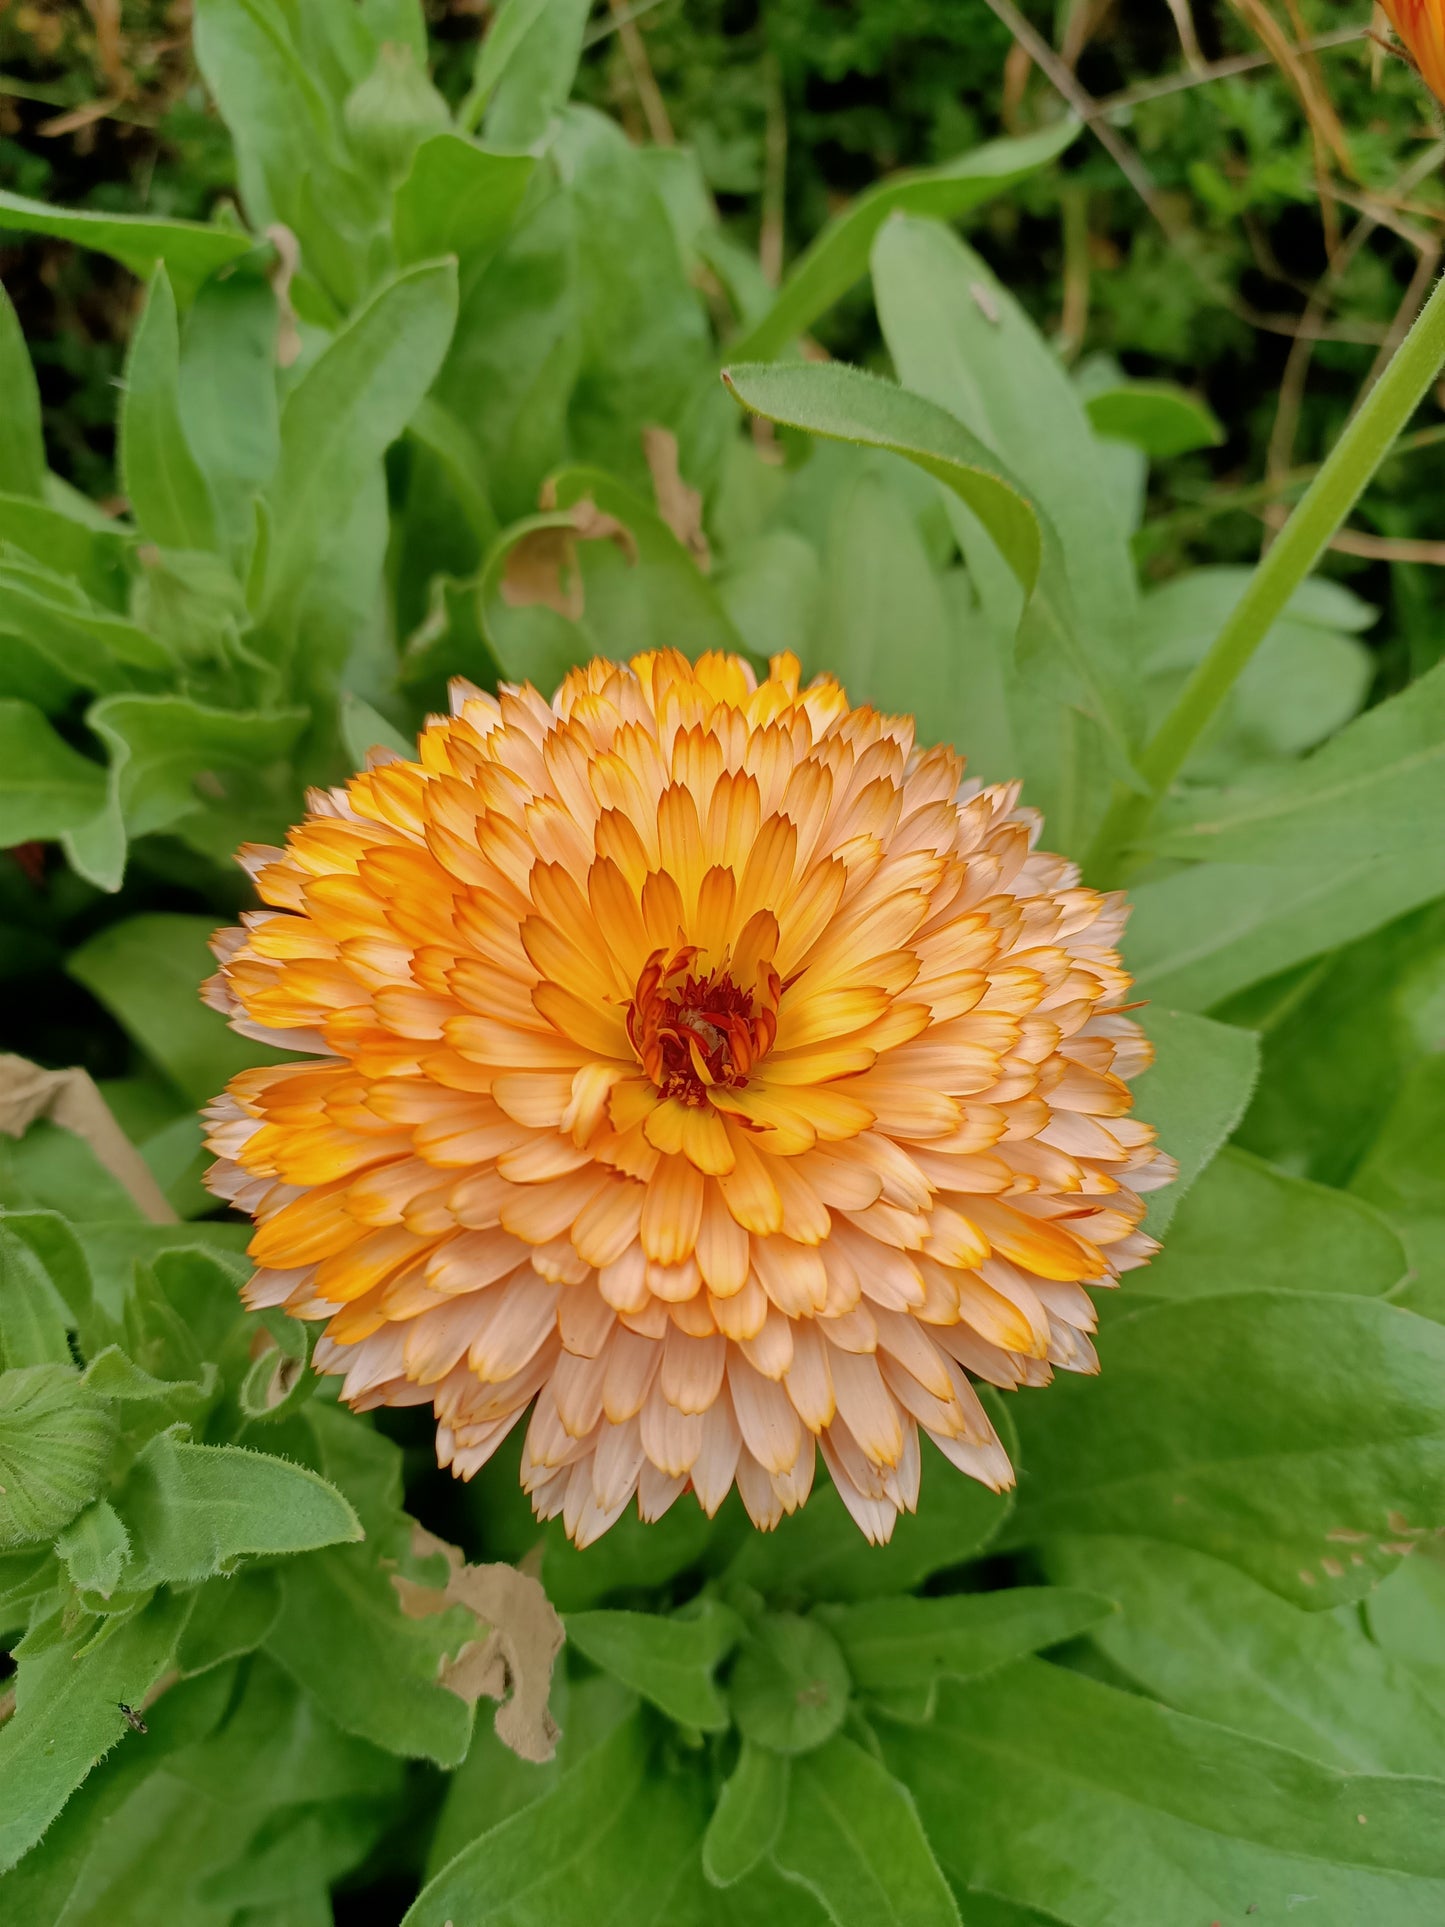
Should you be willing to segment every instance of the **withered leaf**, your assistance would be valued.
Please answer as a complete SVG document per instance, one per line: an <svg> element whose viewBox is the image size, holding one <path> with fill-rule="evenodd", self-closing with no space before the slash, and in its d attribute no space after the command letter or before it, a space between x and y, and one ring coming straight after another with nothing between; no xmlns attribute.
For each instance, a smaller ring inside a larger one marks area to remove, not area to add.
<svg viewBox="0 0 1445 1927"><path fill-rule="evenodd" d="M177 1223L177 1216L138 1150L125 1135L89 1074L82 1069L48 1070L17 1055L0 1055L0 1132L18 1139L36 1122L44 1118L83 1139L104 1169L124 1187L142 1213L154 1223Z"/></svg>
<svg viewBox="0 0 1445 1927"><path fill-rule="evenodd" d="M670 430L656 426L646 426L642 431L644 453L651 475L660 517L691 555L701 571L709 573L711 565L710 547L703 529L703 499L701 493L684 482L680 473L677 438Z"/></svg>

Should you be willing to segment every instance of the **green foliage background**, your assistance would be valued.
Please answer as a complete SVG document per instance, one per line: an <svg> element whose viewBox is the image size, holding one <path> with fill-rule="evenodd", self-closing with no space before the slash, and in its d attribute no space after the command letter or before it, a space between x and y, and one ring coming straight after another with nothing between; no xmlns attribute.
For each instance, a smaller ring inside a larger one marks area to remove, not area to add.
<svg viewBox="0 0 1445 1927"><path fill-rule="evenodd" d="M1319 274L1320 209L1309 124L1275 74L1214 83L1137 108L1128 130L1190 235L1171 250L1040 84L1006 79L1007 36L981 5L657 9L645 45L680 146L646 141L646 84L581 0L510 0L477 54L474 16L391 0L195 0L194 45L135 64L130 113L163 120L159 162L151 133L105 117L90 156L34 128L104 84L104 47L7 17L6 274L31 335L0 305L0 952L7 1047L91 1072L177 1214L152 1223L79 1138L45 1119L0 1140L0 1627L12 1658L0 1736L0 1916L15 1923L632 1922L1157 1926L1158 1922L1436 1923L1445 1902L1445 1189L1444 692L1436 579L1420 562L1339 556L1291 600L1127 870L1135 910L1127 947L1159 1058L1137 1097L1182 1171L1150 1209L1165 1253L1103 1309L1102 1375L995 1402L1023 1476L1012 1501L928 1465L920 1514L870 1551L826 1488L771 1537L682 1503L657 1527L626 1520L585 1554L533 1523L506 1452L467 1488L439 1475L417 1414L347 1415L309 1373L298 1328L240 1310L246 1228L210 1213L194 1109L258 1053L195 1001L210 930L246 902L229 853L283 832L305 789L412 733L454 673L553 682L575 660L662 645L796 651L1046 808L1050 845L1089 857L1112 788L1239 596L1260 525L1221 491L1262 471L1287 343L1256 327L1262 257L1298 281ZM558 1758L526 1765L437 1676L475 1623L404 1615L392 1575L438 1581L413 1519L480 1559L533 1561L569 1635L553 1694ZM1371 338L1321 343L1294 453L1324 451L1408 284L1415 255L1386 227L1330 296ZM1353 47L1328 69L1365 193L1387 193L1432 137L1412 81ZM637 552L580 544L581 615L502 597L507 557L585 497L627 525ZM1354 521L1387 537L1436 538L1431 448L1395 457ZM1163 11L1084 42L1077 71L1103 94L1175 61ZM642 430L667 429L701 505L710 569L667 520ZM1047 339L1080 258L1092 262L1087 328L1062 357ZM780 215L790 263L780 292L758 268L758 239ZM1437 220L1436 174L1410 188L1412 219ZM132 48L165 35L126 8Z"/></svg>

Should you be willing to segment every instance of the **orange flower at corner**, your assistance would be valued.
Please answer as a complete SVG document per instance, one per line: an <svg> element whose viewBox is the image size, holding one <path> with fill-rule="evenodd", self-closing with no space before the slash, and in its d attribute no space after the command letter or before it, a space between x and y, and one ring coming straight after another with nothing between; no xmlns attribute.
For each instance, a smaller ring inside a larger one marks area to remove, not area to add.
<svg viewBox="0 0 1445 1927"><path fill-rule="evenodd" d="M1124 901L1081 887L1073 865L1034 848L1040 824L1011 787L968 784L951 750L916 748L912 721L854 708L830 678L800 690L798 662L782 656L761 684L741 659L664 653L574 671L550 704L533 688L453 688L453 715L427 725L416 762L380 758L341 789L317 794L286 847L242 852L267 908L219 937L209 997L243 1033L300 1053L298 1063L243 1072L209 1109L212 1189L257 1219L248 1302L327 1322L314 1356L355 1406L432 1403L441 1462L469 1477L530 1409L521 1474L536 1509L587 1544L636 1499L651 1520L689 1488L711 1514L736 1482L752 1520L766 1529L806 1500L819 1450L854 1519L876 1541L919 1499L921 1430L961 1471L999 1489L1013 1474L973 1382L1015 1387L1095 1368L1090 1291L1149 1258L1139 1193L1172 1176L1124 1082L1150 1061L1115 948Z"/></svg>
<svg viewBox="0 0 1445 1927"><path fill-rule="evenodd" d="M1412 58L1423 80L1438 99L1445 101L1445 4L1440 0L1379 0L1382 9Z"/></svg>

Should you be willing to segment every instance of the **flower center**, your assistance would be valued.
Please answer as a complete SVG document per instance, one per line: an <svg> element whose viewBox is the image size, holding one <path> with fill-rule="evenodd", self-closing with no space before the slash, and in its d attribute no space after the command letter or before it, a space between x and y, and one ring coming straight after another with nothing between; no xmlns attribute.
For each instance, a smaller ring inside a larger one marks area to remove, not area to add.
<svg viewBox="0 0 1445 1927"><path fill-rule="evenodd" d="M725 968L700 975L692 970L699 954L696 946L684 946L668 957L663 950L654 951L644 966L627 1017L628 1034L642 1066L663 1095L694 1105L705 1104L710 1087L745 1085L757 1060L769 1048L776 1033L776 1012L771 1009L756 1010L752 992L739 986Z"/></svg>

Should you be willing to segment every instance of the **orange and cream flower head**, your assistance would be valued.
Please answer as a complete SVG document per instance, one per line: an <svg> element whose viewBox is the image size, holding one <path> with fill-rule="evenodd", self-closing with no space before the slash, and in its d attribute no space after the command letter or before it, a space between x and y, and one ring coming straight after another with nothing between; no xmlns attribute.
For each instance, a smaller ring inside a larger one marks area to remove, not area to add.
<svg viewBox="0 0 1445 1927"><path fill-rule="evenodd" d="M665 652L575 670L550 703L532 687L453 687L452 717L428 722L413 762L380 754L342 789L316 794L286 847L242 852L266 908L218 937L209 998L243 1034L299 1052L299 1062L242 1072L209 1110L212 1189L256 1218L248 1302L327 1322L314 1357L356 1407L432 1403L441 1462L470 1476L530 1410L520 1474L537 1510L587 1544L636 1499L651 1520L689 1488L711 1514L735 1482L754 1522L768 1528L808 1497L818 1450L858 1525L878 1541L919 1498L921 1429L962 1472L1001 1489L1013 1472L973 1384L1042 1385L1053 1369L1095 1370L1089 1292L1150 1255L1139 1192L1173 1175L1131 1110L1127 1080L1149 1061L1115 948L1125 905L1081 886L1071 864L1033 848L1039 825L1011 787L967 785L954 752L916 747L912 721L856 708L828 677L800 689L798 662L781 656L762 683L741 659Z"/></svg>
<svg viewBox="0 0 1445 1927"><path fill-rule="evenodd" d="M1439 100L1445 103L1445 0L1379 0L1379 5L1407 50L1425 83Z"/></svg>

